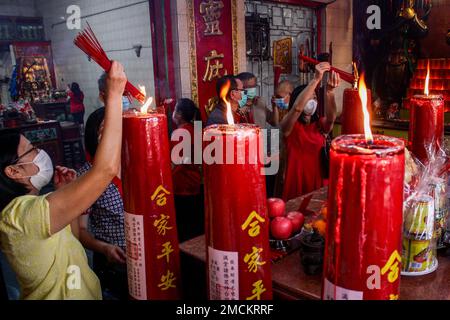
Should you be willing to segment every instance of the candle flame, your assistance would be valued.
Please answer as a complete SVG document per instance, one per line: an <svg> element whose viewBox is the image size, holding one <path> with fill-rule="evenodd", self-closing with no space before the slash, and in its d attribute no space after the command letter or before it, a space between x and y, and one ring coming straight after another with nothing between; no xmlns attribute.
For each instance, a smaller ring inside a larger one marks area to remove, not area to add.
<svg viewBox="0 0 450 320"><path fill-rule="evenodd" d="M367 142L371 143L373 142L373 138L370 125L370 117L367 104L368 104L368 99L367 90L365 82L365 78L364 74L361 74L359 81L359 94L361 101L363 111L364 119L364 126L365 138Z"/></svg>
<svg viewBox="0 0 450 320"><path fill-rule="evenodd" d="M234 124L234 118L232 113L231 106L230 102L228 101L226 96L227 96L230 86L230 80L228 80L222 88L220 92L220 98L225 102L227 109L227 120L228 124Z"/></svg>
<svg viewBox="0 0 450 320"><path fill-rule="evenodd" d="M429 94L429 88L430 72L430 62L428 59L427 68L427 73L426 77L425 82L424 94L428 96Z"/></svg>
<svg viewBox="0 0 450 320"><path fill-rule="evenodd" d="M149 97L146 101L142 106L140 110L141 112L145 114L148 113L148 110L150 106L153 101L153 97ZM142 94L146 97L146 87L141 85L139 85L139 88Z"/></svg>

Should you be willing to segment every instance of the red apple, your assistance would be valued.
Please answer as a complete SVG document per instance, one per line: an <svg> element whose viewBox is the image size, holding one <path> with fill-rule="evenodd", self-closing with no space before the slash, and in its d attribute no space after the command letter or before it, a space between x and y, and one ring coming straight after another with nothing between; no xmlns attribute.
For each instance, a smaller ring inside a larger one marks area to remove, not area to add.
<svg viewBox="0 0 450 320"><path fill-rule="evenodd" d="M276 217L271 221L270 226L271 233L273 237L273 238L282 240L285 239L289 238L291 235L293 230L293 226L291 220L285 217Z"/></svg>
<svg viewBox="0 0 450 320"><path fill-rule="evenodd" d="M285 215L285 203L282 199L278 198L269 198L267 201L268 210L268 214L270 218L280 217Z"/></svg>
<svg viewBox="0 0 450 320"><path fill-rule="evenodd" d="M301 212L295 211L291 212L290 211L287 215L287 218L291 220L293 227L293 233L296 233L300 231L303 225L304 221L304 216Z"/></svg>

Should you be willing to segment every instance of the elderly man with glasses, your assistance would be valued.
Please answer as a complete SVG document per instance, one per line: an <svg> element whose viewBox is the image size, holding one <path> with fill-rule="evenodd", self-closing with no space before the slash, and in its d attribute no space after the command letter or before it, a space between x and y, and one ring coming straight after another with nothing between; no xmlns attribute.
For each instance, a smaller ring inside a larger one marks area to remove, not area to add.
<svg viewBox="0 0 450 320"><path fill-rule="evenodd" d="M217 96L219 97L219 101L214 109L209 116L206 124L207 126L215 124L228 124L226 113L227 113L227 108L225 102L220 99L220 94L222 89L229 83L230 86L227 93L226 98L230 103L235 123L243 123L247 122L238 112L239 107L246 105L246 90L244 89L242 81L235 77L236 76L228 75L223 77L218 80L216 86Z"/></svg>

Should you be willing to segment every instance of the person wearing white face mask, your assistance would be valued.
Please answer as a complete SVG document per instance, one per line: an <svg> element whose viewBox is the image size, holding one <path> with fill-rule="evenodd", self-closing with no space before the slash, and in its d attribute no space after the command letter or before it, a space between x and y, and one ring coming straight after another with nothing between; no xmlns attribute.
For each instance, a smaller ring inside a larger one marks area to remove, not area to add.
<svg viewBox="0 0 450 320"><path fill-rule="evenodd" d="M18 133L5 131L0 134L0 247L16 275L21 288L21 298L35 300L47 299L54 300L67 299L74 300L102 299L99 279L89 267L85 251L77 239L77 218L91 206L104 191L119 170L120 162L122 127L122 97L126 82L126 77L122 66L114 61L108 74L105 101L106 108L103 135L91 170L77 179L74 171L61 167L56 167L54 182L56 191L40 196L38 195L41 188L50 182L53 175L53 167L51 160L45 152L32 146L26 138Z"/></svg>
<svg viewBox="0 0 450 320"><path fill-rule="evenodd" d="M326 112L325 117L320 118L317 112L317 99L315 95L315 89L320 83L325 72L329 72L331 67L328 62L322 62L317 65L314 79L306 86L301 86L294 89L291 96L289 104L289 111L280 124L281 130L285 139L287 158L286 170L283 191L283 199L289 200L318 189L323 186L323 182L325 174L322 164L322 149L324 148L326 137L332 129L336 118L336 105L334 93L334 89L339 85L340 81L339 75L332 71L327 84L325 99Z"/></svg>

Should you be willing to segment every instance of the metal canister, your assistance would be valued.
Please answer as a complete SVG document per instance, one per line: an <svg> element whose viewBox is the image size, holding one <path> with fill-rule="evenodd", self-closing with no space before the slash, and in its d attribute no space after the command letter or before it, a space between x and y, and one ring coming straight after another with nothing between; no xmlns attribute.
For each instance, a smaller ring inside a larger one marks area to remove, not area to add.
<svg viewBox="0 0 450 320"><path fill-rule="evenodd" d="M435 258L435 253L433 247L432 240L419 240L404 238L403 241L402 264L402 272L422 272L431 269Z"/></svg>
<svg viewBox="0 0 450 320"><path fill-rule="evenodd" d="M434 204L434 200L431 196L427 195L420 195L408 201L408 202L405 208L404 221L404 234L406 238L418 240L429 240L433 238L434 225L435 217Z"/></svg>

